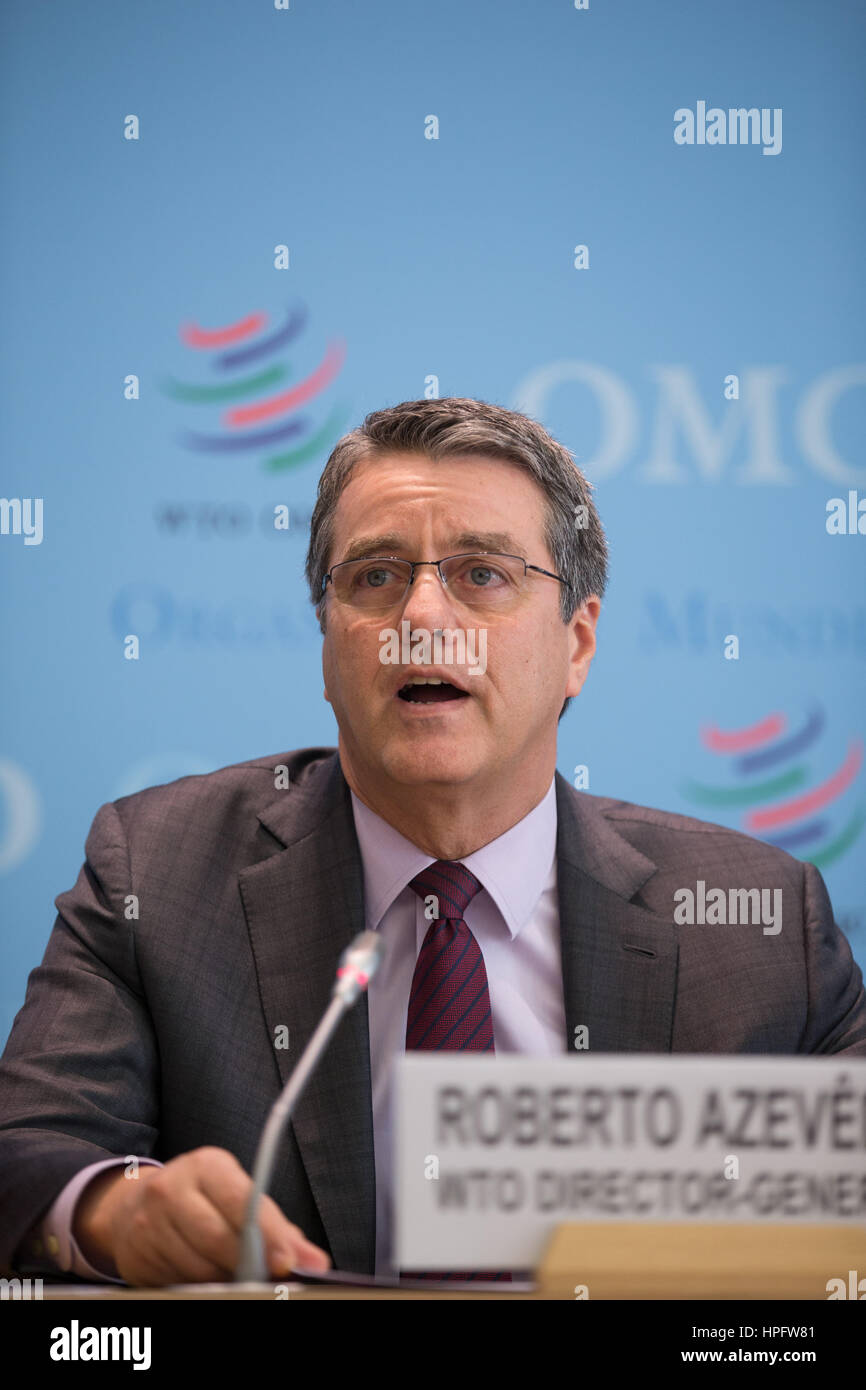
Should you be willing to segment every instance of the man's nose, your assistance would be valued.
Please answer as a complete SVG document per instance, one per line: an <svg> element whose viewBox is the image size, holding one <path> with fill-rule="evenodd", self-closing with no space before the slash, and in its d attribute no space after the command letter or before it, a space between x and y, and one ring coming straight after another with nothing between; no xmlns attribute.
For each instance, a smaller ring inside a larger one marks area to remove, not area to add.
<svg viewBox="0 0 866 1390"><path fill-rule="evenodd" d="M402 618L408 619L413 627L440 628L455 624L455 609L451 598L434 565L425 565L416 569L414 580L410 585L404 599Z"/></svg>

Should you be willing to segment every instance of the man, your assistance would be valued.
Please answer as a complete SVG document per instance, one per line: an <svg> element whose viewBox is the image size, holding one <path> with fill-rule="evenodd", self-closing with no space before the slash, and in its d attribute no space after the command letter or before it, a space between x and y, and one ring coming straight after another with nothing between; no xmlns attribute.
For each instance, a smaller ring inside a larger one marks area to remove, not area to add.
<svg viewBox="0 0 866 1390"><path fill-rule="evenodd" d="M295 1264L385 1272L391 1267L391 1063L405 1047L572 1055L577 1030L591 1051L866 1054L866 1009L862 981L816 868L740 834L688 818L575 791L555 770L557 722L588 676L606 573L606 546L589 488L569 453L527 417L475 400L413 401L374 414L337 445L322 473L306 572L322 629L325 691L339 726L338 750L307 748L150 789L99 809L76 887L57 898L59 914L41 966L32 975L0 1067L0 1263L22 1274L51 1268L139 1284L226 1279L233 1271L255 1149L267 1113L326 1006L340 950L364 927L383 933L385 960L365 997L345 1020L298 1106L262 1216L270 1271L279 1277ZM773 902L773 914L685 925L682 893L701 883L733 903Z"/></svg>

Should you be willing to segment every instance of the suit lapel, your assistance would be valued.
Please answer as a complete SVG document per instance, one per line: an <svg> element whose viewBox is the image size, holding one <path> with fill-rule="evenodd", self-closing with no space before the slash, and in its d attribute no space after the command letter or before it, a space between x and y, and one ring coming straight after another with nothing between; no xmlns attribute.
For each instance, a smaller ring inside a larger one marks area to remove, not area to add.
<svg viewBox="0 0 866 1390"><path fill-rule="evenodd" d="M556 773L558 890L567 1038L567 1047L574 1052L575 1029L582 1024L588 1029L587 1048L590 1055L600 1052L669 1052L671 1048L678 951L673 925L630 900L657 869L653 861L629 844L604 816L596 800L576 791Z"/></svg>
<svg viewBox="0 0 866 1390"><path fill-rule="evenodd" d="M364 928L363 875L349 792L334 753L259 814L259 820L285 847L239 875L265 1019L272 1040L281 1025L290 1029L289 1048L274 1050L281 1080L284 1085L327 1007L340 951ZM375 1264L375 1178L367 999L366 994L342 1020L296 1107L291 1124L337 1269L372 1271Z"/></svg>

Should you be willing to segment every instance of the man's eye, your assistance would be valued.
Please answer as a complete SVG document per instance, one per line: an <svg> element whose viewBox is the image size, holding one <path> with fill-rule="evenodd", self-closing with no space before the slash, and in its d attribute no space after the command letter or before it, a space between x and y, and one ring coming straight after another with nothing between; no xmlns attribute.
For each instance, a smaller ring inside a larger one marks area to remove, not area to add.
<svg viewBox="0 0 866 1390"><path fill-rule="evenodd" d="M397 576L393 569L378 565L364 568L356 575L356 584L363 587L380 588L395 580Z"/></svg>
<svg viewBox="0 0 866 1390"><path fill-rule="evenodd" d="M504 581L506 577L501 570L489 565L473 565L461 572L459 578L462 583L466 583L471 587L496 587Z"/></svg>

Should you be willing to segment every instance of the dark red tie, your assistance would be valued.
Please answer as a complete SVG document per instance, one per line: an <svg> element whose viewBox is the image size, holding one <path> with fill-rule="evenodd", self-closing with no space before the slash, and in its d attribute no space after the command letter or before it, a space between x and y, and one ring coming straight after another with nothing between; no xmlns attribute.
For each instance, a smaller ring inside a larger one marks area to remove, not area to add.
<svg viewBox="0 0 866 1390"><path fill-rule="evenodd" d="M406 1050L466 1050L495 1053L487 974L481 948L462 916L468 904L483 886L465 866L455 861L435 861L415 877L409 885L421 899L435 899L427 905L434 915L418 956L411 987L407 1019ZM511 1272L401 1272L401 1278L511 1282Z"/></svg>

